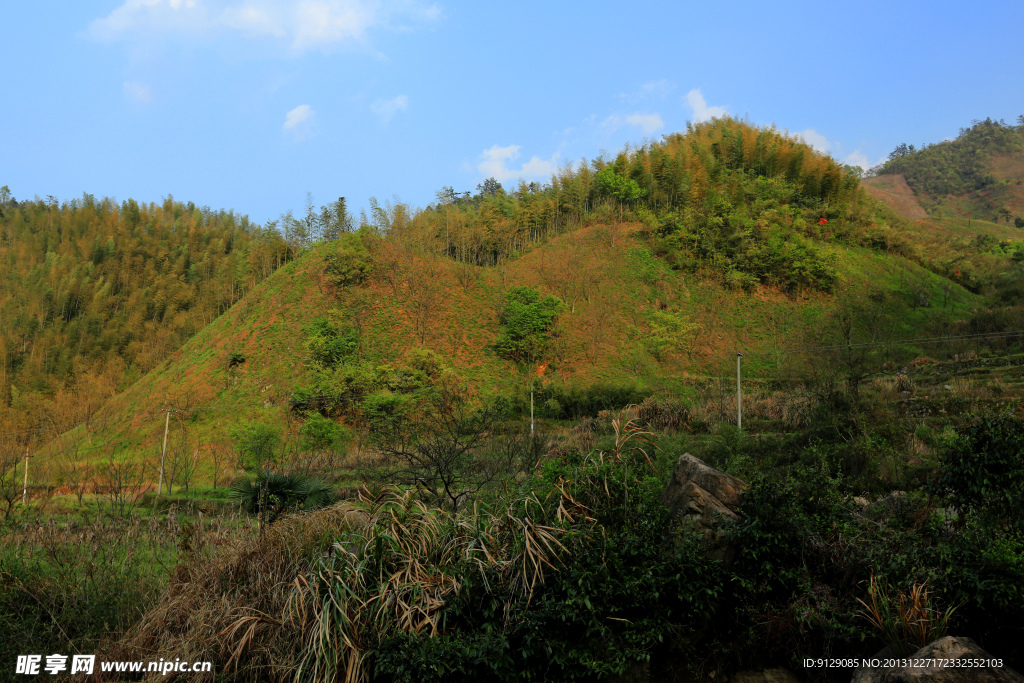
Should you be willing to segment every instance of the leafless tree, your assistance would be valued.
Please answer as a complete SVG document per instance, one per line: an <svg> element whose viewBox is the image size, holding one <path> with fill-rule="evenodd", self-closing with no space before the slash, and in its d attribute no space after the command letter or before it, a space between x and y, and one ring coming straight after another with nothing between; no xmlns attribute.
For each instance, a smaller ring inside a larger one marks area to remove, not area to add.
<svg viewBox="0 0 1024 683"><path fill-rule="evenodd" d="M523 438L503 426L501 416L494 410L479 404L465 387L452 383L439 385L429 397L416 407L377 421L374 425L373 442L376 452L395 468L389 473L401 483L420 486L440 504L456 510L485 487L519 468L525 467L531 452L529 438L524 432Z"/></svg>
<svg viewBox="0 0 1024 683"><path fill-rule="evenodd" d="M232 453L230 446L218 443L214 443L209 446L208 450L213 471L213 488L216 489L220 481L220 477L227 463L231 457Z"/></svg>
<svg viewBox="0 0 1024 683"><path fill-rule="evenodd" d="M64 435L53 442L56 449L55 467L57 480L60 485L67 487L70 492L76 496L79 507L83 506L83 498L89 487L94 473L92 465L82 460L81 455L82 442L77 439Z"/></svg>
<svg viewBox="0 0 1024 683"><path fill-rule="evenodd" d="M5 520L9 518L22 493L18 485L17 466L20 460L4 452L0 454L0 509Z"/></svg>
<svg viewBox="0 0 1024 683"><path fill-rule="evenodd" d="M99 467L97 479L98 489L107 499L110 513L115 517L126 518L135 510L142 498L152 487L146 480L145 464L126 457L113 454Z"/></svg>

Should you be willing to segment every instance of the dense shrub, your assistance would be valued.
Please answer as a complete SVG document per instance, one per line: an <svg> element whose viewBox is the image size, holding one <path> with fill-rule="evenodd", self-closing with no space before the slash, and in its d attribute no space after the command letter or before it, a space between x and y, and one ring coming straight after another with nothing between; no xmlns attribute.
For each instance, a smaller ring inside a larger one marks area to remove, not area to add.
<svg viewBox="0 0 1024 683"><path fill-rule="evenodd" d="M129 521L100 520L69 524L25 522L0 526L0 616L4 637L0 643L0 660L12 669L17 655L28 653L95 652L103 641L128 630L157 599L173 563L181 533L172 517L163 524L152 519L147 522L135 518Z"/></svg>
<svg viewBox="0 0 1024 683"><path fill-rule="evenodd" d="M361 231L356 233L346 233L328 245L324 258L325 262L325 271L336 286L344 286L358 284L364 281L373 271L372 255L367 247L369 236Z"/></svg>
<svg viewBox="0 0 1024 683"><path fill-rule="evenodd" d="M936 491L946 495L957 510L977 515L996 525L1007 525L1019 532L1024 532L1024 525L1020 514L1024 507L1024 420L1009 416L983 418L957 431L959 437L943 457L942 474L935 487Z"/></svg>
<svg viewBox="0 0 1024 683"><path fill-rule="evenodd" d="M660 499L661 487L642 454L621 448L618 457L576 454L548 464L538 486L548 493L548 517L562 517L565 534L559 538L565 549L553 571L529 595L514 598L484 577L460 576L465 588L457 601L445 610L445 631L441 637L398 633L381 642L374 653L375 672L385 680L404 681L437 680L597 680L617 675L669 652L681 642L699 637L710 625L725 588L721 566L705 559L696 538L672 533L673 523Z"/></svg>
<svg viewBox="0 0 1024 683"><path fill-rule="evenodd" d="M358 337L355 331L351 329L341 329L323 316L316 318L302 330L307 336L305 344L307 353L315 368L332 368L350 358L358 349Z"/></svg>
<svg viewBox="0 0 1024 683"><path fill-rule="evenodd" d="M535 404L540 407L538 413L545 417L556 419L579 419L596 416L602 411L610 411L619 410L629 405L642 403L651 394L637 383L626 383L599 382L583 387L575 387L556 382L535 388ZM525 407L527 413L529 409L528 402Z"/></svg>
<svg viewBox="0 0 1024 683"><path fill-rule="evenodd" d="M495 351L504 358L517 362L533 362L541 357L550 340L550 333L555 320L564 305L559 299L553 296L542 297L534 288L518 286L510 289L505 296L503 309L500 315L502 330L501 335L494 345Z"/></svg>

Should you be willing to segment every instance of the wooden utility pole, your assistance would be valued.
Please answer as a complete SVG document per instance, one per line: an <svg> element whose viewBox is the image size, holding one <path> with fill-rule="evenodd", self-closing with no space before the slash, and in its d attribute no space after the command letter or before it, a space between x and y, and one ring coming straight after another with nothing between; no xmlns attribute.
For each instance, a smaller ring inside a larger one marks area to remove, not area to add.
<svg viewBox="0 0 1024 683"><path fill-rule="evenodd" d="M741 359L743 354L737 351L737 379L736 383L737 399L737 423L738 429L742 429L742 404L741 381Z"/></svg>
<svg viewBox="0 0 1024 683"><path fill-rule="evenodd" d="M169 426L169 416L173 411L165 409L166 416L165 423L165 431L163 440L158 487L158 495L162 495L162 485L164 474L164 466Z"/></svg>

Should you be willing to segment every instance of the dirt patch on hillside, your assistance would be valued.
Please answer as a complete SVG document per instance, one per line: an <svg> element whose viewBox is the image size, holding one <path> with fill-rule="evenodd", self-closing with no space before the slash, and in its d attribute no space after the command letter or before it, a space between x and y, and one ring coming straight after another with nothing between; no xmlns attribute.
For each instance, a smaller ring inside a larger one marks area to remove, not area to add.
<svg viewBox="0 0 1024 683"><path fill-rule="evenodd" d="M901 215L911 220L919 220L927 217L927 213L921 205L906 181L904 174L887 174L863 180L861 186L872 196L886 203Z"/></svg>

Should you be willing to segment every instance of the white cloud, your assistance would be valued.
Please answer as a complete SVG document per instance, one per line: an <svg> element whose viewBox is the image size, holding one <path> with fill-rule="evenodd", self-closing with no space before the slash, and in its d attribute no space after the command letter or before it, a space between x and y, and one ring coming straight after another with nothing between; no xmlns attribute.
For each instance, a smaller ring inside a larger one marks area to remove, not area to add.
<svg viewBox="0 0 1024 683"><path fill-rule="evenodd" d="M713 118L718 118L726 115L726 108L723 106L708 106L700 90L698 89L693 89L686 94L686 102L693 112L694 118L694 122L700 122L707 121Z"/></svg>
<svg viewBox="0 0 1024 683"><path fill-rule="evenodd" d="M408 106L408 97L405 95L401 95L389 100L379 99L370 105L370 109L381 118L384 123L387 123L397 112L406 110Z"/></svg>
<svg viewBox="0 0 1024 683"><path fill-rule="evenodd" d="M150 40L155 36L169 35L190 37L234 33L246 38L267 38L280 41L296 53L318 48L327 49L337 45L365 43L370 29L406 30L438 21L442 17L438 5L428 5L419 0L125 0L106 17L92 21L88 31L93 37L103 40Z"/></svg>
<svg viewBox="0 0 1024 683"><path fill-rule="evenodd" d="M521 178L526 179L548 179L556 170L557 153L550 160L543 160L534 155L518 169L509 168L508 162L513 161L520 156L520 146L516 145L501 147L496 145L482 152L483 160L477 166L478 171L484 178L491 177L503 183Z"/></svg>
<svg viewBox="0 0 1024 683"><path fill-rule="evenodd" d="M659 80L648 82L641 86L641 92L649 95L653 95L662 97L666 96L669 92L675 88L675 84L672 83L665 79L659 79Z"/></svg>
<svg viewBox="0 0 1024 683"><path fill-rule="evenodd" d="M312 131L312 122L315 115L315 112L310 105L302 104L287 112L283 126L283 130L290 133L295 141L299 141L309 136Z"/></svg>
<svg viewBox="0 0 1024 683"><path fill-rule="evenodd" d="M164 32L193 32L201 29L211 21L205 7L196 5L198 0L126 0L123 4L115 9L105 18L94 20L90 26L90 33L98 39L109 40L150 27L159 29Z"/></svg>
<svg viewBox="0 0 1024 683"><path fill-rule="evenodd" d="M859 167L867 171L871 166L867 157L860 150L856 150L849 155L844 159L844 163L850 165Z"/></svg>
<svg viewBox="0 0 1024 683"><path fill-rule="evenodd" d="M796 137L801 139L815 150L823 154L828 154L833 145L827 140L825 136L813 129L809 128L796 134Z"/></svg>
<svg viewBox="0 0 1024 683"><path fill-rule="evenodd" d="M286 31L275 19L267 9L248 5L239 6L226 8L221 16L221 21L225 27L236 30L249 37L268 36L276 38L282 38L286 36Z"/></svg>
<svg viewBox="0 0 1024 683"><path fill-rule="evenodd" d="M623 93L619 95L619 99L632 104L653 99L663 99L677 86L666 79L652 80L641 85L638 91L630 93Z"/></svg>
<svg viewBox="0 0 1024 683"><path fill-rule="evenodd" d="M150 104L153 100L151 89L144 84L136 82L125 82L123 85L123 90L125 94L144 104Z"/></svg>
<svg viewBox="0 0 1024 683"><path fill-rule="evenodd" d="M648 114L634 113L626 116L612 115L603 120L598 127L603 131L605 135L609 135L613 133L623 126L631 126L640 128L644 135L650 135L665 126L659 113Z"/></svg>
<svg viewBox="0 0 1024 683"><path fill-rule="evenodd" d="M641 114L637 113L628 116L624 119L626 124L632 126L639 127L644 135L650 135L664 127L664 123L659 114Z"/></svg>
<svg viewBox="0 0 1024 683"><path fill-rule="evenodd" d="M368 3L349 2L307 1L297 3L293 17L294 47L299 50L334 43L360 41L364 39L366 30L376 22L375 6Z"/></svg>

